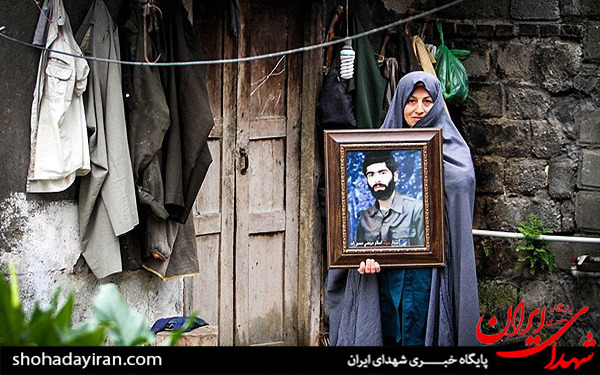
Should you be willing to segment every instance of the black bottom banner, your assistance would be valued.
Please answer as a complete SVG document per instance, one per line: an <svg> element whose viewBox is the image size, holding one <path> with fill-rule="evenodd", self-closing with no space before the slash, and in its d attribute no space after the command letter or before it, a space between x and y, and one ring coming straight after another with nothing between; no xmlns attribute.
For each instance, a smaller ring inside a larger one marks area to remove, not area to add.
<svg viewBox="0 0 600 375"><path fill-rule="evenodd" d="M485 346L487 347L252 347L0 347L0 374L7 374L390 374L394 373L461 374L518 374L557 373L600 374L600 354L596 347L562 347L558 346L519 348Z"/></svg>

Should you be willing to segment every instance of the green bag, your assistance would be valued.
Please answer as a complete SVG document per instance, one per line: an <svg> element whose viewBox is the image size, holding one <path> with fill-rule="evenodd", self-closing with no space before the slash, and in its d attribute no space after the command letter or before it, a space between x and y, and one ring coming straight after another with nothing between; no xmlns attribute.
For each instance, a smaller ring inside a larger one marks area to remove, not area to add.
<svg viewBox="0 0 600 375"><path fill-rule="evenodd" d="M466 70L460 60L466 59L471 53L467 50L449 49L445 46L441 23L437 22L438 31L440 35L441 45L437 48L435 69L442 86L442 91L446 102L455 105L463 103L466 99L468 95L468 79Z"/></svg>

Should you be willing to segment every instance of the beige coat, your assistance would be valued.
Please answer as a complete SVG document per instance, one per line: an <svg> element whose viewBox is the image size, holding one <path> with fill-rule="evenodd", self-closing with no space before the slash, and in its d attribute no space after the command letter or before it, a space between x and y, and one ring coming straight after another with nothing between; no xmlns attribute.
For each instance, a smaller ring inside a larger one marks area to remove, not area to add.
<svg viewBox="0 0 600 375"><path fill-rule="evenodd" d="M133 229L138 223L138 217L133 174L129 151L123 98L121 86L121 65L103 62L90 61L91 70L88 89L84 96L91 157L91 173L83 178L80 185L79 210L80 235L82 243L82 254L96 277L101 278L122 270L119 236ZM96 57L108 59L120 60L120 51L118 31L103 0L95 0L76 36L84 51Z"/></svg>
<svg viewBox="0 0 600 375"><path fill-rule="evenodd" d="M90 170L90 159L82 94L86 88L89 69L87 62L83 59L54 52L42 51L39 64L36 86L33 97L31 120L31 139L30 162L26 190L30 193L46 193L63 191L73 183L77 175L86 175ZM49 9L49 19L47 35L45 44L46 48L78 55L82 54L74 39L71 28L62 0L46 0L44 7ZM40 17L47 17L43 13Z"/></svg>

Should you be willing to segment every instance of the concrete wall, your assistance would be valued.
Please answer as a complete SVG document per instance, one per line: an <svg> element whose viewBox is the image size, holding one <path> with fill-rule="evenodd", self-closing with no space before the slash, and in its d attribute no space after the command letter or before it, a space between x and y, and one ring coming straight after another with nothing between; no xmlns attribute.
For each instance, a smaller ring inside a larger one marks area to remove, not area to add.
<svg viewBox="0 0 600 375"><path fill-rule="evenodd" d="M29 157L29 119L40 51L1 39L0 44L0 148L0 269L10 263L16 264L24 305L29 308L37 301L48 303L55 289L59 287L64 291L71 291L76 295L75 321L83 320L91 314L91 301L98 285L109 282L116 283L127 302L134 308L147 316L150 324L159 317L184 314L183 280L176 280L164 282L144 271L128 272L98 280L93 276L83 261L77 263L79 256L77 209L77 183L61 194L24 194ZM0 2L0 13L6 34L25 41L31 41L39 12L34 1L9 0ZM64 0L74 31L79 26L91 4L91 0ZM121 1L111 0L106 2L115 17Z"/></svg>

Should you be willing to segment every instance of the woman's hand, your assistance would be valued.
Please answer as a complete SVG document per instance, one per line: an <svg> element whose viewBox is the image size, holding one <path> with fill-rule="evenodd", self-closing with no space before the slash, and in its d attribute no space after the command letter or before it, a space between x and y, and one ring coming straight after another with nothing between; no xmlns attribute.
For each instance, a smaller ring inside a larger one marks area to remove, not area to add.
<svg viewBox="0 0 600 375"><path fill-rule="evenodd" d="M378 262L377 262L373 259L366 259L366 261L362 261L359 266L358 271L360 274L368 273L366 274L373 273L377 273L381 271L381 268Z"/></svg>

